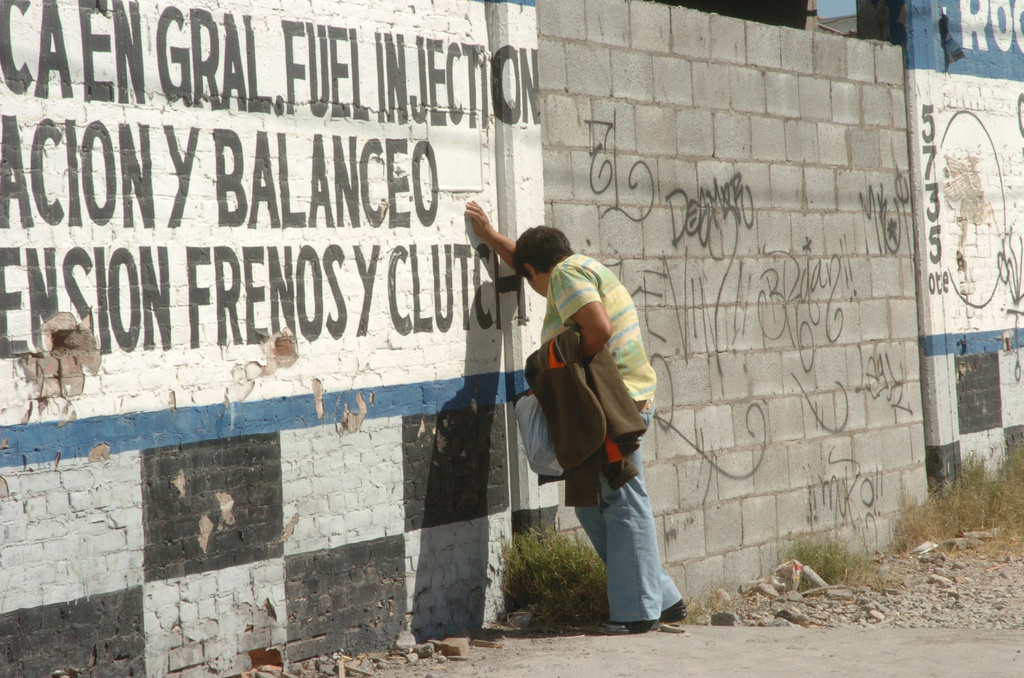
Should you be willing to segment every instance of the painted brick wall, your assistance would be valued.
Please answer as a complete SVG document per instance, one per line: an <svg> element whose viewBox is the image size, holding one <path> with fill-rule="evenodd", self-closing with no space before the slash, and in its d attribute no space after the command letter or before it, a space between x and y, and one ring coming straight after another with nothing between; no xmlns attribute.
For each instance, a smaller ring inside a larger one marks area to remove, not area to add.
<svg viewBox="0 0 1024 678"><path fill-rule="evenodd" d="M502 609L500 537L554 507L554 490L541 491L520 463L507 402L521 385L522 340L540 306L472 235L463 216L466 200L479 200L508 234L541 221L543 213L536 10L530 1L438 0L426 4L370 1L253 4L244 0L197 0L191 4L127 0L86 6L30 0L0 15L0 438L0 675L33 678L72 667L93 676L232 676L250 668L250 651L273 647L292 662L323 653L390 648L402 628L430 638L492 620Z"/></svg>
<svg viewBox="0 0 1024 678"><path fill-rule="evenodd" d="M679 585L693 595L764 572L777 565L777 546L789 537L815 532L834 532L869 550L886 544L902 497L922 498L925 484L910 178L901 51L897 47L746 22L638 0L542 0L538 2L543 110L546 221L566 231L577 249L603 260L619 274L641 309L649 351L659 375L658 413L644 454L648 487L661 529L662 556ZM560 512L562 527L576 526L572 512Z"/></svg>
<svg viewBox="0 0 1024 678"><path fill-rule="evenodd" d="M956 468L962 459L971 457L996 464L1004 457L1008 444L1016 442L1023 423L1020 316L1021 310L1020 264L1024 251L1021 232L1024 183L1022 106L1024 89L1024 31L1019 21L1021 2L921 2L907 1L908 113L919 224L920 316L923 353L922 373L927 451L933 469ZM952 62L946 55L947 38L962 47L963 58ZM940 15L948 16L947 31L940 29ZM930 475L935 482L947 477Z"/></svg>

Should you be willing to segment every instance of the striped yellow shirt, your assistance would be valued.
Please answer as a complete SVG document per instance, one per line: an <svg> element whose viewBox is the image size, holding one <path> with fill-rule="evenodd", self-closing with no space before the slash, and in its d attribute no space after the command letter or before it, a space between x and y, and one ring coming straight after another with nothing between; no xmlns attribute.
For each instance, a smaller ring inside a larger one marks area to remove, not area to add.
<svg viewBox="0 0 1024 678"><path fill-rule="evenodd" d="M584 306L595 301L602 303L613 327L613 333L607 345L633 400L646 400L654 396L656 385L656 375L646 355L638 322L637 312L631 296L615 275L602 264L586 256L574 254L552 267L547 296L547 307L542 329L542 343L551 339L571 323L571 317Z"/></svg>

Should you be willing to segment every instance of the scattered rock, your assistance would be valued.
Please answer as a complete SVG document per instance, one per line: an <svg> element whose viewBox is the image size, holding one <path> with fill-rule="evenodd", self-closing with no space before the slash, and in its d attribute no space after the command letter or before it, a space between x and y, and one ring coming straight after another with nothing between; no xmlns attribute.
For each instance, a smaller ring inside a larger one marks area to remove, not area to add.
<svg viewBox="0 0 1024 678"><path fill-rule="evenodd" d="M854 600L856 596L855 596L854 592L848 589L840 588L828 590L825 594L827 598L835 600Z"/></svg>
<svg viewBox="0 0 1024 678"><path fill-rule="evenodd" d="M798 591L792 590L794 591L788 591L785 596L785 599L790 602L802 602L804 598L803 594Z"/></svg>
<svg viewBox="0 0 1024 678"><path fill-rule="evenodd" d="M804 626L810 623L810 619L807 615L784 608L780 608L775 613L775 618L784 620L791 624Z"/></svg>
<svg viewBox="0 0 1024 678"><path fill-rule="evenodd" d="M416 639L411 632L407 630L403 630L396 641L394 647L395 652L403 655L411 653L417 645Z"/></svg>
<svg viewBox="0 0 1024 678"><path fill-rule="evenodd" d="M766 582L760 582L754 589L754 591L771 599L779 598L779 593L774 586Z"/></svg>
<svg viewBox="0 0 1024 678"><path fill-rule="evenodd" d="M880 611L872 609L867 612L867 617L875 622L879 622L884 621L886 617Z"/></svg>
<svg viewBox="0 0 1024 678"><path fill-rule="evenodd" d="M735 613L727 611L717 612L711 615L711 626L735 626L739 624L739 619Z"/></svg>
<svg viewBox="0 0 1024 678"><path fill-rule="evenodd" d="M953 581L943 576L936 574L930 574L928 580L929 583L947 587L953 587Z"/></svg>
<svg viewBox="0 0 1024 678"><path fill-rule="evenodd" d="M732 601L732 597L726 590L722 589L717 589L713 594L716 600L720 603L724 605L729 605Z"/></svg>
<svg viewBox="0 0 1024 678"><path fill-rule="evenodd" d="M437 650L444 656L449 658L456 657L468 657L470 645L468 638L447 638L437 644Z"/></svg>

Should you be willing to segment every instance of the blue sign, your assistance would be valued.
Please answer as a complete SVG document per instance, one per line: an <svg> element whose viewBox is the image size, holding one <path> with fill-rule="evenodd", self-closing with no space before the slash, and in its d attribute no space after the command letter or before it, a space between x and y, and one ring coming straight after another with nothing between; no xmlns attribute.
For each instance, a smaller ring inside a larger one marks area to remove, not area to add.
<svg viewBox="0 0 1024 678"><path fill-rule="evenodd" d="M911 69L928 70L955 75L966 75L997 79L1024 81L1024 0L908 0L908 37L907 66Z"/></svg>

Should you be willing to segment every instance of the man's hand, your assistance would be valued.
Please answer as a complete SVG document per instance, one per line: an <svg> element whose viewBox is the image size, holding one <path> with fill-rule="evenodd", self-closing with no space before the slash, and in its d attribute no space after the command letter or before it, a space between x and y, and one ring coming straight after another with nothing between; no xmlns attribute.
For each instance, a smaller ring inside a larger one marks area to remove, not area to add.
<svg viewBox="0 0 1024 678"><path fill-rule="evenodd" d="M515 242L500 233L492 226L486 213L482 207L474 201L469 201L466 206L465 215L470 221L475 235L493 248L496 252L510 267L514 267L513 259L515 250Z"/></svg>
<svg viewBox="0 0 1024 678"><path fill-rule="evenodd" d="M469 201L466 206L465 215L470 219L474 234L486 242L490 242L491 238L495 231L487 215L481 206L474 201Z"/></svg>

